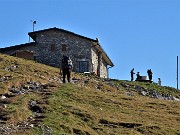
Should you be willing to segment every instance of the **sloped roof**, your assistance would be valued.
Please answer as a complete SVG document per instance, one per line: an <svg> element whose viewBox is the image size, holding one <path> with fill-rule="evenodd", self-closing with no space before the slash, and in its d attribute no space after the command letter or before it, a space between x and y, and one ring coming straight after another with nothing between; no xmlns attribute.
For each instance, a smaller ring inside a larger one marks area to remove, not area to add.
<svg viewBox="0 0 180 135"><path fill-rule="evenodd" d="M53 27L55 28L51 28L37 31L31 32L28 33L29 36L35 41L36 41L36 34L44 32L53 30L62 32L76 36L86 39L92 41L97 41L95 40L90 38L77 34L70 31L69 31L59 28Z"/></svg>
<svg viewBox="0 0 180 135"><path fill-rule="evenodd" d="M29 43L28 43L17 45L12 46L3 48L0 48L0 53L4 53L6 51L13 50L13 49L17 50L23 47L30 46L32 46L36 44L35 42L31 42Z"/></svg>
<svg viewBox="0 0 180 135"><path fill-rule="evenodd" d="M107 62L108 66L109 64L112 68L114 65L111 60L105 52L99 43L96 45L95 44L95 48L99 51L102 52L102 55L103 59Z"/></svg>
<svg viewBox="0 0 180 135"><path fill-rule="evenodd" d="M95 44L95 48L99 51L102 52L102 56L105 61L106 61L108 65L113 66L114 66L114 65L108 56L103 49L99 43L100 42L96 39L92 39L78 34L74 33L73 32L58 28L54 27L55 28L51 28L37 31L31 32L28 33L29 36L35 41L36 41L36 35L40 33L49 31L53 30L62 32L76 36L77 36L84 39L88 40L94 43Z"/></svg>

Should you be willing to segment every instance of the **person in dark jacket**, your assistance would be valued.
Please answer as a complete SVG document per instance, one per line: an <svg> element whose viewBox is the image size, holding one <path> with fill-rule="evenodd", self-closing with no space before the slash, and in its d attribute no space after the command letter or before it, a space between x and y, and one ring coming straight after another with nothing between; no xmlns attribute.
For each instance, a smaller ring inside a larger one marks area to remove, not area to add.
<svg viewBox="0 0 180 135"><path fill-rule="evenodd" d="M136 76L138 77L136 79L137 81L141 79L140 72L137 72Z"/></svg>
<svg viewBox="0 0 180 135"><path fill-rule="evenodd" d="M148 69L147 72L148 76L150 81L152 81L152 74L153 74L151 69Z"/></svg>
<svg viewBox="0 0 180 135"><path fill-rule="evenodd" d="M131 81L135 80L134 79L134 73L135 75L134 70L134 68L133 68L130 73L131 75Z"/></svg>
<svg viewBox="0 0 180 135"><path fill-rule="evenodd" d="M67 77L68 82L70 82L72 67L73 67L72 62L70 58L71 57L65 56L63 56L61 63L61 68L63 76L63 83L67 82L66 81L66 75ZM61 71L60 72L61 74Z"/></svg>

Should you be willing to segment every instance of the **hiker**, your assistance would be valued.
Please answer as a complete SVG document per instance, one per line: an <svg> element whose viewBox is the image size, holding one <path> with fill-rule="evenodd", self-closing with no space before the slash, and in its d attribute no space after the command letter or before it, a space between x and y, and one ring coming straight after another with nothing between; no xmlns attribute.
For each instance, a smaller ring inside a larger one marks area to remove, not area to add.
<svg viewBox="0 0 180 135"><path fill-rule="evenodd" d="M61 69L63 73L63 83L67 82L64 80L66 80L66 76L67 74L67 78L68 82L70 82L72 67L73 67L72 62L70 58L71 57L65 56L63 55L62 61L61 64ZM61 74L61 71L60 72Z"/></svg>
<svg viewBox="0 0 180 135"><path fill-rule="evenodd" d="M135 75L134 70L134 68L133 68L130 73L131 75L131 81L135 80L134 79L134 73Z"/></svg>
<svg viewBox="0 0 180 135"><path fill-rule="evenodd" d="M136 80L140 80L141 79L140 72L137 72L136 76L137 76Z"/></svg>
<svg viewBox="0 0 180 135"><path fill-rule="evenodd" d="M158 78L158 85L161 86L161 80L162 79Z"/></svg>
<svg viewBox="0 0 180 135"><path fill-rule="evenodd" d="M148 76L150 81L152 81L152 74L153 74L151 69L148 69L147 72Z"/></svg>

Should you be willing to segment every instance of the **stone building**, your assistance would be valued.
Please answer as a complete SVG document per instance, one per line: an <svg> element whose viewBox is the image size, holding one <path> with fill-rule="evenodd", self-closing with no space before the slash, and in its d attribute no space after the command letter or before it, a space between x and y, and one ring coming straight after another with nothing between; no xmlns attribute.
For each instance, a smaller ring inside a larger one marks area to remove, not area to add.
<svg viewBox="0 0 180 135"><path fill-rule="evenodd" d="M63 29L57 28L48 28L50 29L46 29L32 32L28 33L29 35L34 41L29 43L2 48L1 47L0 52L6 54L27 59L34 60L41 63L59 68L61 65L60 66L60 62L63 55L69 56L72 60L73 64L73 71L76 72L80 73L87 72L94 73L100 77L107 78L108 76L108 67L112 67L114 66L112 62L108 56L102 48L98 40L99 39L93 39L79 35L69 31Z"/></svg>

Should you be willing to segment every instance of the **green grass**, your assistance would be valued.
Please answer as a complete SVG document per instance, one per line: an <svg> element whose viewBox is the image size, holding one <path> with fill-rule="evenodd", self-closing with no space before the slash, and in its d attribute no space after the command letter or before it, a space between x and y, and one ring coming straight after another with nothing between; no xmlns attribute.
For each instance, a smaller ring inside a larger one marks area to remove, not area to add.
<svg viewBox="0 0 180 135"><path fill-rule="evenodd" d="M16 96L17 97L12 97L10 100L11 104L8 104L7 108L6 109L6 113L9 114L10 119L7 121L10 123L17 124L17 122L25 120L31 115L32 115L32 112L29 110L28 105L28 101L32 100L30 99L37 100L41 98L39 97L33 93L28 93L28 94Z"/></svg>
<svg viewBox="0 0 180 135"><path fill-rule="evenodd" d="M106 93L102 91L98 91L94 89L88 89L90 88L83 89L73 85L67 84L63 85L56 91L53 94L49 99L49 103L47 112L48 116L44 121L44 124L50 126L54 134L72 134L79 131L81 135L82 134L131 134L176 134L180 133L178 120L180 113L179 109L180 109L178 102L165 101L159 100L150 99L146 97L128 97L124 95L119 91ZM128 128L120 125L127 125L128 123L138 124L141 125L133 128ZM101 120L107 121L107 123L100 123Z"/></svg>
<svg viewBox="0 0 180 135"><path fill-rule="evenodd" d="M10 76L9 80L7 82L1 83L0 81L0 86L2 89L0 92L1 95L2 93L7 91L8 87L14 86L18 86L28 81L32 81L31 80L40 82L45 83L46 83L50 80L48 79L55 77L53 76L58 76L59 72L59 69L48 66L41 64L36 63L36 62L18 58L13 57L1 54L0 55L0 77L5 76ZM15 66L17 68L12 68Z"/></svg>
<svg viewBox="0 0 180 135"><path fill-rule="evenodd" d="M84 135L119 135L123 134L138 135L146 134L159 135L176 135L180 134L180 102L174 101L168 101L155 99L139 95L134 88L138 86L148 90L155 90L161 93L168 94L178 97L180 96L180 92L173 88L160 86L154 84L135 82L113 80L111 86L97 78L93 78L89 79L88 77L78 74L73 73L72 77L80 79L74 84L61 84L55 81L53 82L49 82L50 78L58 77L59 69L48 66L31 61L12 57L0 54L0 76L11 76L8 81L0 82L0 94L8 93L8 88L15 86L19 86L29 81L34 81L44 83L49 83L48 88L51 92L51 94L47 96L40 93L34 92L28 93L10 98L6 108L0 109L8 114L9 120L7 121L7 125L11 123L17 123L26 119L33 114L28 108L28 102L32 99L43 103L45 118L43 120L41 124L43 129L46 125L50 128L53 135L77 135L75 134ZM22 132L20 131L14 135L36 135L43 134L42 128L37 127ZM15 65L18 67L13 71L4 70ZM44 100L47 100L46 104Z"/></svg>

